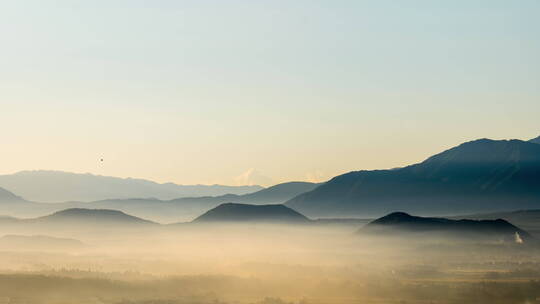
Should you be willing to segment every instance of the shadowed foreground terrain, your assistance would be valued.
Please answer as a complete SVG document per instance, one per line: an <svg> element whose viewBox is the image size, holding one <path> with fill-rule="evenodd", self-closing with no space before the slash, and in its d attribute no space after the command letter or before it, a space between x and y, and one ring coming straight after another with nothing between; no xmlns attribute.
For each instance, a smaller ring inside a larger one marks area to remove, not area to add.
<svg viewBox="0 0 540 304"><path fill-rule="evenodd" d="M222 304L229 303L281 304L334 303L502 303L537 303L536 299L539 295L540 283L536 281L525 282L517 280L501 281L493 280L478 282L442 281L429 281L401 283L390 279L384 280L379 276L373 283L361 284L346 281L336 282L320 282L320 285L309 283L301 290L287 288L276 282L269 283L254 279L225 276L192 276L134 281L124 281L95 278L72 278L65 276L53 276L36 274L24 275L0 275L0 292L4 295L0 300L4 303L142 303ZM319 296L316 298L303 298L299 300L287 299L287 297L263 297L258 300L248 300L260 294L271 293L276 289L304 292ZM333 293L341 294L342 298L327 296ZM442 297L446 300L441 301L433 300ZM371 296L374 300L370 301Z"/></svg>

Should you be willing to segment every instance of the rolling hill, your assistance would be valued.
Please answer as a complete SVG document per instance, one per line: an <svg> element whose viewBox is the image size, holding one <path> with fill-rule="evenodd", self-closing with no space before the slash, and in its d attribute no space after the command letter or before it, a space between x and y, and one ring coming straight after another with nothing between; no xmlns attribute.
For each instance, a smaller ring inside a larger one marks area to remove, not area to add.
<svg viewBox="0 0 540 304"><path fill-rule="evenodd" d="M74 225L78 226L87 225L123 225L121 226L130 225L157 225L156 223L133 216L127 214L121 211L104 209L90 209L74 208L59 211L49 215L33 219L26 220L27 223L51 224L58 225Z"/></svg>
<svg viewBox="0 0 540 304"><path fill-rule="evenodd" d="M540 209L535 210L522 210L506 212L485 213L481 214L474 214L455 217L457 219L467 218L470 219L484 220L503 219L512 223L528 231L532 234L536 236L540 236Z"/></svg>
<svg viewBox="0 0 540 304"><path fill-rule="evenodd" d="M159 229L161 225L147 220L126 214L117 210L73 208L59 211L48 215L32 218L24 218L0 217L0 225L2 232L6 234L29 235L41 235L45 233L53 235L71 238L73 237L77 238L82 235L90 235L103 237L113 235L117 233L126 233L135 235L144 231L155 231L152 229ZM24 241L24 238L19 238L20 242ZM31 242L36 241L35 237Z"/></svg>
<svg viewBox="0 0 540 304"><path fill-rule="evenodd" d="M468 219L454 220L443 218L435 218L414 216L401 212L395 212L375 220L360 229L359 233L366 233L381 236L401 236L413 233L421 233L427 236L432 235L438 237L446 236L456 238L469 238L496 241L501 240L513 242L521 242L533 240L531 235L527 232L502 219L488 220L472 220Z"/></svg>
<svg viewBox="0 0 540 304"><path fill-rule="evenodd" d="M338 176L309 192L299 195L285 204L306 215L320 217L341 216L376 217L398 210L425 215L456 214L522 209L532 209L540 207L540 145L518 140L496 140L482 139L465 143L429 158L421 163L397 169L389 170L357 171Z"/></svg>
<svg viewBox="0 0 540 304"><path fill-rule="evenodd" d="M269 223L308 223L310 220L301 214L283 205L253 205L229 203L224 203L208 211L194 220L193 223L203 223L232 222L239 223L246 222Z"/></svg>

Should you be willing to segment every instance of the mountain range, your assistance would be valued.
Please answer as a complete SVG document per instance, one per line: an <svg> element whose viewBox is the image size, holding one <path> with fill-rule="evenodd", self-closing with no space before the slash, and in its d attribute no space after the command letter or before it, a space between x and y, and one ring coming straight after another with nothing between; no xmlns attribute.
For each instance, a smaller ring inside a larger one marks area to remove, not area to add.
<svg viewBox="0 0 540 304"><path fill-rule="evenodd" d="M433 156L420 163L401 168L389 170L355 171L338 176L310 191L302 194L288 201L286 205L310 217L352 216L363 217L377 217L397 210L424 215L458 214L540 208L540 144L518 140L499 140L481 139L465 143Z"/></svg>
<svg viewBox="0 0 540 304"><path fill-rule="evenodd" d="M42 191L38 196L47 197L50 191L61 193L54 195L70 197L76 192L78 197L104 197L115 193L121 197L131 192L140 198L121 198L98 200L89 202L73 201L62 203L40 203L23 199L24 194L0 189L0 214L28 217L35 217L70 208L102 209L114 209L140 217L162 222L173 222L188 221L217 206L227 202L258 205L281 203L312 218L373 218L396 211L409 212L424 216L469 214L506 211L522 209L540 209L540 150L539 137L528 141L483 139L467 142L433 156L420 163L396 169L353 171L333 178L329 181L321 184L298 182L285 183L253 192L241 194L229 193L222 195L204 195L210 186L192 186L202 188L195 196L170 199L146 198L164 189L177 189L166 194L170 196L189 186L180 186L172 184L157 184L150 181L58 172L36 171L0 176L0 185L7 183L32 191ZM247 191L247 188L222 188L215 186L212 191ZM29 187L23 186L28 181Z"/></svg>
<svg viewBox="0 0 540 304"><path fill-rule="evenodd" d="M191 197L166 200L137 198L129 199L113 199L90 202L41 203L27 201L8 191L0 188L0 214L22 217L33 217L48 214L56 211L75 208L96 209L114 209L145 218L160 222L170 222L189 221L206 211L223 203L230 202L249 204L277 204L282 203L301 193L314 189L319 184L304 182L290 182L280 184L251 193L242 195L230 194L219 196Z"/></svg>
<svg viewBox="0 0 540 304"><path fill-rule="evenodd" d="M46 202L83 201L93 201L109 199L134 198L155 198L163 200L168 200L182 197L205 196L217 196L227 194L246 194L261 190L262 186L235 186L213 185L179 185L172 183L158 183L144 179L122 178L89 174L83 174L55 171L39 170L35 171L22 171L14 174L0 175L0 187L7 189L31 201Z"/></svg>

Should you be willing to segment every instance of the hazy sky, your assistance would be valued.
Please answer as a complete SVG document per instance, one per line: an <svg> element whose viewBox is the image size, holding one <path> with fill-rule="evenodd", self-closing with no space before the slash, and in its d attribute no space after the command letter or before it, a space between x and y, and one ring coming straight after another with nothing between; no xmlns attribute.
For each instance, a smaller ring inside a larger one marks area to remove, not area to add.
<svg viewBox="0 0 540 304"><path fill-rule="evenodd" d="M420 161L435 153L465 141L483 137L529 139L540 134L540 0L388 1L290 0L286 1L228 0L207 1L113 0L71 1L49 0L0 1L0 124L1 152L0 173L12 173L20 170L51 169L126 177L130 176L177 183L268 184L289 180L322 180L352 170L394 167Z"/></svg>

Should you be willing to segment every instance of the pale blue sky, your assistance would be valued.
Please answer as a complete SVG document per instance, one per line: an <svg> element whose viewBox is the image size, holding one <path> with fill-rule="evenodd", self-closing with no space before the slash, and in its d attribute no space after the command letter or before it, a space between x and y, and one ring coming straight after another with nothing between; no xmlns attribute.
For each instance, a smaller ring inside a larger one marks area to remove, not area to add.
<svg viewBox="0 0 540 304"><path fill-rule="evenodd" d="M3 149L2 173L28 169L54 169L187 183L272 183L287 180L322 180L350 170L394 167L417 161L460 142L481 137L526 139L540 135L540 1L304 1L134 1L63 1L0 1L0 94ZM107 160L103 165L95 161L103 156Z"/></svg>

